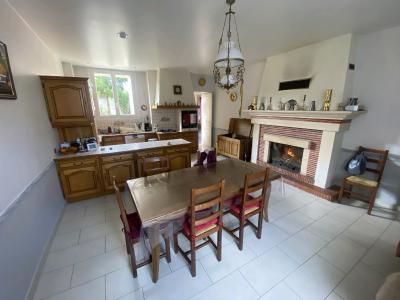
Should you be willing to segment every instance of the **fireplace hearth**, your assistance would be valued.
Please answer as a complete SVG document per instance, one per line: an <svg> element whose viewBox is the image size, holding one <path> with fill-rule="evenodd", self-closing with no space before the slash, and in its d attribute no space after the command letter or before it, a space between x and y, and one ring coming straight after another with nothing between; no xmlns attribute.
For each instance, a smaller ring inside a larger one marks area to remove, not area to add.
<svg viewBox="0 0 400 300"><path fill-rule="evenodd" d="M270 145L270 156L269 163L277 167L285 169L295 173L300 173L301 169L304 149L303 148L290 145L272 142Z"/></svg>

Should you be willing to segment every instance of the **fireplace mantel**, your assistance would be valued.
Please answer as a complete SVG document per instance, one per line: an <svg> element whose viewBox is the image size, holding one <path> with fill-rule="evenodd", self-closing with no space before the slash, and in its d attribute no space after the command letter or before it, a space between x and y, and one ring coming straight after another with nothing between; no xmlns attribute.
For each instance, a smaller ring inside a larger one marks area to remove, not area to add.
<svg viewBox="0 0 400 300"><path fill-rule="evenodd" d="M268 146L268 139L265 139L264 133L281 135L284 137L292 137L309 140L309 136L318 136L314 142L313 158L308 161L310 165L307 169L307 174L308 178L303 179L318 187L325 188L331 186L336 167L342 144L344 132L350 129L350 126L353 119L367 112L365 111L352 112L344 111L276 111L254 110L244 110L244 115L252 120L253 128L252 149L251 162L264 164L269 162L266 155Z"/></svg>
<svg viewBox="0 0 400 300"><path fill-rule="evenodd" d="M358 116L367 112L368 111L359 111L355 112L345 111L288 111L259 110L243 110L243 113L247 116L251 118L275 117L284 118L300 118L304 119L327 120L336 120L340 121L351 120Z"/></svg>

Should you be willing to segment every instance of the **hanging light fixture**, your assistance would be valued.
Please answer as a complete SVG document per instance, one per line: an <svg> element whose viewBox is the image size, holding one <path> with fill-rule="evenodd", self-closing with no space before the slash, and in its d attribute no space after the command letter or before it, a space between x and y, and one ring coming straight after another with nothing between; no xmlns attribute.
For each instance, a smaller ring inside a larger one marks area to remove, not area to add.
<svg viewBox="0 0 400 300"><path fill-rule="evenodd" d="M225 19L218 47L218 54L214 64L214 71L213 71L215 82L220 88L224 89L228 92L242 82L245 68L244 67L244 59L241 50L239 37L235 15L235 11L232 11L232 6L235 2L235 0L226 0L226 2L229 6L229 10L225 14ZM233 25L236 32L236 40L232 35L231 30Z"/></svg>

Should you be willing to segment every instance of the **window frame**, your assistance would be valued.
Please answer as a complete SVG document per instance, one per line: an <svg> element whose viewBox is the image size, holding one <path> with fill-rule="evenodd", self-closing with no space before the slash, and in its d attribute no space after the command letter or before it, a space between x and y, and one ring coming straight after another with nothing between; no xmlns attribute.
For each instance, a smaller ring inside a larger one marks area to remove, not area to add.
<svg viewBox="0 0 400 300"><path fill-rule="evenodd" d="M90 72L89 77L92 84L92 89L93 97L94 101L95 113L96 118L103 119L111 119L116 118L120 119L127 118L131 118L136 116L135 104L136 92L136 81L135 74L131 72L126 71L103 69L92 69ZM111 84L114 98L116 105L116 115L101 115L100 112L99 100L97 96L97 93L95 77L97 75L111 75ZM131 85L131 91L130 95L132 96L131 107L131 114L121 114L120 108L119 97L117 92L116 81L116 76L130 77Z"/></svg>

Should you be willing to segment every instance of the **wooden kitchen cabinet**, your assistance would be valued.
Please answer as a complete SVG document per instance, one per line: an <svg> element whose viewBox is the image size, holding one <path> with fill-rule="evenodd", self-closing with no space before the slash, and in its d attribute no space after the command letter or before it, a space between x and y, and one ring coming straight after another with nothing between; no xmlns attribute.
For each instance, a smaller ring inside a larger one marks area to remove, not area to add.
<svg viewBox="0 0 400 300"><path fill-rule="evenodd" d="M89 159L85 160L80 159L72 161L58 163L58 170L64 197L72 201L74 201L95 196L102 192L103 188L97 159Z"/></svg>
<svg viewBox="0 0 400 300"><path fill-rule="evenodd" d="M132 154L125 154L121 155L116 155L108 156L101 158L101 166L103 177L104 185L104 189L108 191L114 191L113 184L113 177L116 177L117 184L120 188L124 188L127 180L135 178L135 172L133 156Z"/></svg>
<svg viewBox="0 0 400 300"><path fill-rule="evenodd" d="M190 167L190 154L188 153L179 153L177 154L172 154L168 155L168 158L170 163L170 167L171 171L185 168Z"/></svg>
<svg viewBox="0 0 400 300"><path fill-rule="evenodd" d="M88 83L88 78L72 77L46 76L40 76L47 106L49 117L53 127L69 127L89 125L93 123L93 113L91 100Z"/></svg>

